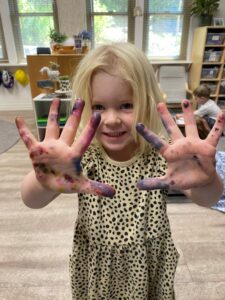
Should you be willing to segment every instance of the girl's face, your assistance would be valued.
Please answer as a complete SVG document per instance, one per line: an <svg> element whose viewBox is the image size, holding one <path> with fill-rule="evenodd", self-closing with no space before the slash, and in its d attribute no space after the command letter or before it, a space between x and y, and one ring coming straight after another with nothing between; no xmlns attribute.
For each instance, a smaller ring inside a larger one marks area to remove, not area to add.
<svg viewBox="0 0 225 300"><path fill-rule="evenodd" d="M119 161L125 161L131 159L137 147L132 135L131 132L132 125L134 121L133 102L133 97L131 88L127 82L115 75L110 75L104 72L100 72L93 76L92 83L92 112L98 111L101 115L101 121L96 133L96 137L98 141L103 147L110 158Z"/></svg>

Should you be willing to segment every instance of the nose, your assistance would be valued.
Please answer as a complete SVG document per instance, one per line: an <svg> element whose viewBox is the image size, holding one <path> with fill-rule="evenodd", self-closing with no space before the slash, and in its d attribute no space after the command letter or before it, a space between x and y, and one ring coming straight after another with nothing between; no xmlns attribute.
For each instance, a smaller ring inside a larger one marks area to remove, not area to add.
<svg viewBox="0 0 225 300"><path fill-rule="evenodd" d="M114 110L108 110L110 111L105 111L102 117L102 121L103 121L105 125L111 125L120 124L121 122L119 114Z"/></svg>

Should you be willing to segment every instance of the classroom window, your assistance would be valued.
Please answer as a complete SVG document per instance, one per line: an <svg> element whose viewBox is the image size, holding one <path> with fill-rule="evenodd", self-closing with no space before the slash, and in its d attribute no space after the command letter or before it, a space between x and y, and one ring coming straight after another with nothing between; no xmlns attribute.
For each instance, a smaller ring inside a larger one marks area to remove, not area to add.
<svg viewBox="0 0 225 300"><path fill-rule="evenodd" d="M27 55L32 54L36 54L36 47L49 47L50 42L49 35L50 28L58 29L57 15L56 2L52 0L9 0L9 5L14 35L15 42L18 58L19 60L23 60Z"/></svg>
<svg viewBox="0 0 225 300"><path fill-rule="evenodd" d="M92 46L95 47L103 43L118 42L134 42L134 40L141 41L138 47L143 49L147 56L151 59L173 60L186 59L186 54L190 16L190 9L191 1L187 0L142 0L136 1L114 0L86 0L88 30L92 31L93 35L92 40ZM143 6L143 17L134 17L134 8L136 3ZM138 24L134 31L135 21ZM142 18L143 22L137 22ZM140 34L142 35L140 39Z"/></svg>
<svg viewBox="0 0 225 300"><path fill-rule="evenodd" d="M114 42L134 42L134 25L133 10L135 5L135 1L131 0L86 0L87 18L87 26L88 30L92 32L92 46L95 47L105 43Z"/></svg>
<svg viewBox="0 0 225 300"><path fill-rule="evenodd" d="M2 26L1 17L0 19L0 61L2 62L7 61L7 54L6 50L5 45L4 35Z"/></svg>
<svg viewBox="0 0 225 300"><path fill-rule="evenodd" d="M144 12L143 49L149 58L154 59L186 59L186 50L187 46L188 34L190 15L190 1L186 0L145 0L144 7Z"/></svg>

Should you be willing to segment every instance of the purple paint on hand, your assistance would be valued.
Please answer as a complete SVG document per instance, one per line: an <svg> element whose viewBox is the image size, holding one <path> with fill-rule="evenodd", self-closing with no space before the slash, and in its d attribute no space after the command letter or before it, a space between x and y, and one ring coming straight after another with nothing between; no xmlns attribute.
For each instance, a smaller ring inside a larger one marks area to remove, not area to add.
<svg viewBox="0 0 225 300"><path fill-rule="evenodd" d="M189 106L189 101L188 100L184 100L183 103L184 108L188 108Z"/></svg>
<svg viewBox="0 0 225 300"><path fill-rule="evenodd" d="M72 114L79 116L81 112L82 111L85 104L85 103L82 99L78 98L75 103L72 109Z"/></svg>
<svg viewBox="0 0 225 300"><path fill-rule="evenodd" d="M82 172L82 168L80 163L81 161L81 157L74 157L72 160L73 165L75 170L76 175L79 176Z"/></svg>
<svg viewBox="0 0 225 300"><path fill-rule="evenodd" d="M97 195L98 195L111 198L115 195L115 189L109 185L105 184L95 181L91 181L91 186L93 190L93 192Z"/></svg>
<svg viewBox="0 0 225 300"><path fill-rule="evenodd" d="M90 120L90 124L93 129L96 129L98 126L101 120L101 115L99 113L95 112L94 112Z"/></svg>
<svg viewBox="0 0 225 300"><path fill-rule="evenodd" d="M139 123L136 125L136 129L140 135L141 134L145 139L145 140L152 144L152 145L155 149L160 150L163 146L163 144L157 136L148 132L148 131L142 123Z"/></svg>
<svg viewBox="0 0 225 300"><path fill-rule="evenodd" d="M148 190L165 189L169 189L169 184L162 180L157 178L150 178L152 179L148 179L140 180L137 184L138 189L143 190Z"/></svg>

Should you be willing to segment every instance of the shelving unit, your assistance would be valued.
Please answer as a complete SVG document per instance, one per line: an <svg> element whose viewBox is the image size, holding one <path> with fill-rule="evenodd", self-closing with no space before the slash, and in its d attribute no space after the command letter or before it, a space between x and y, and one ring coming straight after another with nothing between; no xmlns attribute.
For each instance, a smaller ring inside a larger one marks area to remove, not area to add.
<svg viewBox="0 0 225 300"><path fill-rule="evenodd" d="M37 131L38 138L41 142L44 139L47 122L47 119L49 111L50 106L52 101L56 96L55 94L46 94L42 93L37 96L37 97L33 98L33 106ZM60 97L61 101L60 112L60 128L62 129L70 113L72 105L72 100L70 96L71 95L65 95L61 96L61 98L58 94L57 97Z"/></svg>
<svg viewBox="0 0 225 300"><path fill-rule="evenodd" d="M72 100L70 94L63 94L55 92L51 94L46 94L42 92L45 91L37 86L37 81L39 80L48 79L47 75L41 74L40 70L45 66L50 66L50 62L56 62L59 66L60 75L69 75L71 78L74 74L77 66L85 54L54 54L48 55L43 55L31 55L27 56L27 63L28 71L30 82L31 92L33 100L33 106L35 117L37 129L37 134L40 141L44 139L47 121L47 117L49 112L50 105L53 98L57 97L61 99L60 114L60 128L62 129L69 115L71 110Z"/></svg>
<svg viewBox="0 0 225 300"><path fill-rule="evenodd" d="M29 75L30 83L32 98L36 97L37 96L44 91L36 85L38 80L47 79L47 74L45 78L44 76L46 75L42 75L40 71L42 67L46 66L50 67L50 62L54 62L58 64L60 67L59 66L60 75L69 75L71 78L75 72L77 66L85 54L54 54L48 55L43 54L45 55L28 55L27 58L28 73Z"/></svg>
<svg viewBox="0 0 225 300"><path fill-rule="evenodd" d="M225 27L217 26L207 26L203 27L200 27L195 30L193 41L192 50L192 63L189 72L189 86L192 91L201 84L206 83L210 87L211 91L211 99L215 100L220 107L224 110L225 108L225 46Z"/></svg>

